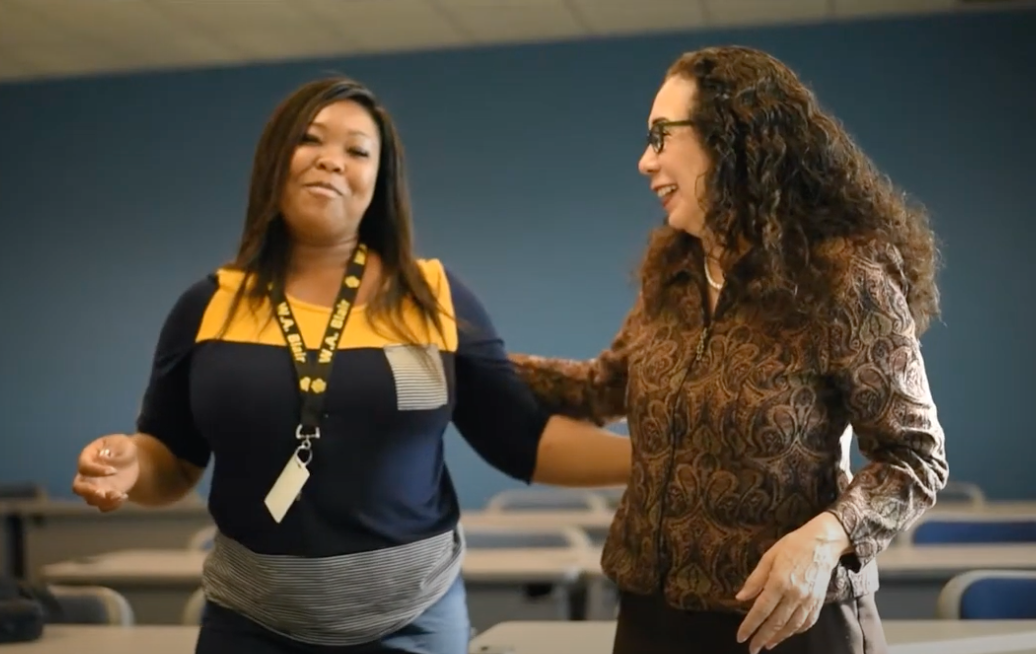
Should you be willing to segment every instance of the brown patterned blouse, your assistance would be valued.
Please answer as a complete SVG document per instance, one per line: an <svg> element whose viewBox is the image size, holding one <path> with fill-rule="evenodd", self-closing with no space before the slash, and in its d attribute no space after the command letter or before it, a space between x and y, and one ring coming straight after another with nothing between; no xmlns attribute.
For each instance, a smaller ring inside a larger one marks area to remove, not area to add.
<svg viewBox="0 0 1036 654"><path fill-rule="evenodd" d="M590 361L571 361L514 354L511 358L542 402L556 412L602 424L626 415L633 447L633 472L604 547L602 562L606 574L623 590L644 594L662 591L671 605L690 610L747 610L734 597L767 548L826 509L836 516L847 531L855 553L844 557L832 576L827 600L842 600L875 592L879 582L873 558L931 505L948 477L944 440L894 253L842 243L824 249L836 269L831 320L789 320L777 325L763 317L756 302L732 300L727 289L740 272L738 266L728 274L713 320L708 319L701 247L696 239L684 254L644 275L636 302L611 346ZM869 463L852 477L844 435L850 424Z"/></svg>

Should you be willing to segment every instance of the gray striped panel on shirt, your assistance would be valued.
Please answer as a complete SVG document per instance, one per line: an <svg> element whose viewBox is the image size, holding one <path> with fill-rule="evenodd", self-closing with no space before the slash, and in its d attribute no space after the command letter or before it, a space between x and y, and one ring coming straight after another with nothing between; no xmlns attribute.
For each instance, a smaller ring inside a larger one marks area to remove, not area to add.
<svg viewBox="0 0 1036 654"><path fill-rule="evenodd" d="M464 548L463 538L459 530L402 546L346 555L317 558L258 554L218 532L204 566L203 583L207 600L235 611L272 631L301 642L319 645L353 645L374 641L405 626L444 595L460 572Z"/></svg>
<svg viewBox="0 0 1036 654"><path fill-rule="evenodd" d="M397 398L397 407L399 411L432 410L444 406L448 401L448 386L440 352L436 346L392 345L383 348L395 382Z"/></svg>

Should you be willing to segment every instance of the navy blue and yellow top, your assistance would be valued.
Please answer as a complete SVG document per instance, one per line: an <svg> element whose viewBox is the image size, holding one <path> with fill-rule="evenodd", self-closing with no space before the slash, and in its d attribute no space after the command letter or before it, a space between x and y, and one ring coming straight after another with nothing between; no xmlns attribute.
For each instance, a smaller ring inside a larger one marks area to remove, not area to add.
<svg viewBox="0 0 1036 654"><path fill-rule="evenodd" d="M253 313L243 301L230 324L224 325L233 296L245 277L240 271L222 269L193 285L177 301L162 330L137 428L163 442L177 457L202 468L215 459L208 504L218 529L217 543L205 573L210 600L243 612L271 628L314 642L355 643L393 625L370 626L374 616L362 616L361 600L310 592L317 613L336 601L334 620L342 621L341 611L354 611L356 617L344 627L293 621L298 605L278 612L270 596L299 584L299 559L316 562L310 572L324 586L374 581L382 593L399 592L399 614L412 614L436 598L420 595L419 583L459 565L455 531L461 511L444 459L444 433L450 422L481 457L508 476L528 482L534 470L539 439L549 418L515 372L489 316L476 296L436 259L418 262L441 305L444 334L440 334L412 307L405 307L405 319L412 332L423 337L418 345L402 343L387 326L371 325L362 304L353 309L334 359L321 428L304 491L278 525L263 502L295 450L301 403L296 372L284 337L268 305ZM288 298L308 349L321 339L332 309ZM290 559L295 565L278 576L274 562ZM261 572L267 576L251 590L240 588ZM445 592L449 579L435 585Z"/></svg>

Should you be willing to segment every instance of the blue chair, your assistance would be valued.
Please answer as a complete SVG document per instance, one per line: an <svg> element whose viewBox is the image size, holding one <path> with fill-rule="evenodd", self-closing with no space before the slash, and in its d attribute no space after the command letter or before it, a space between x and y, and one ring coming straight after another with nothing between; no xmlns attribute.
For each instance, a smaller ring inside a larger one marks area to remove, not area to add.
<svg viewBox="0 0 1036 654"><path fill-rule="evenodd" d="M910 530L910 542L914 545L959 544L985 544L1036 543L1036 517L982 516L963 514L950 514L936 513L925 517Z"/></svg>
<svg viewBox="0 0 1036 654"><path fill-rule="evenodd" d="M1036 620L1036 571L1020 570L977 570L957 575L944 586L938 599L937 614L939 618L953 620Z"/></svg>
<svg viewBox="0 0 1036 654"><path fill-rule="evenodd" d="M48 587L58 606L58 610L49 622L60 624L80 624L130 626L135 624L135 616L131 606L123 595L109 588L98 586L73 586L56 585Z"/></svg>

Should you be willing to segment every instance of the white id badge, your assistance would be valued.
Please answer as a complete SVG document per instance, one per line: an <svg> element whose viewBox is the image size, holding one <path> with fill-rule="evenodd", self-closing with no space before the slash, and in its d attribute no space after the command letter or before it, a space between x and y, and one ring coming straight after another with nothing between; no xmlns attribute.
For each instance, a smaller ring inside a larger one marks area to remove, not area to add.
<svg viewBox="0 0 1036 654"><path fill-rule="evenodd" d="M298 457L297 453L293 453L287 464L269 492L265 499L265 504L275 522L279 524L298 497L310 474L307 468Z"/></svg>

